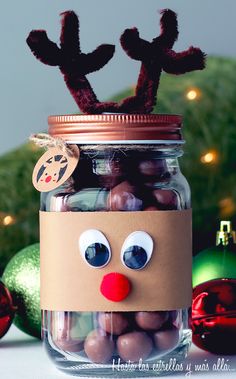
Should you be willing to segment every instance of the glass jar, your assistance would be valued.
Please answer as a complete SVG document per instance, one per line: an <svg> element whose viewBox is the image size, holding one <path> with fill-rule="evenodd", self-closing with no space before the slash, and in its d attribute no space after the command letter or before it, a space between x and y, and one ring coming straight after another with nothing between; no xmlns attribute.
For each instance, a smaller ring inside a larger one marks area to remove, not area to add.
<svg viewBox="0 0 236 379"><path fill-rule="evenodd" d="M69 144L77 144L80 150L80 158L77 166L71 177L62 185L52 191L41 193L41 215L50 219L46 224L41 219L41 245L45 262L42 263L41 297L52 295L48 303L42 299L42 335L48 353L58 368L73 375L102 377L153 376L166 372L164 364L175 358L178 363L186 356L191 342L191 333L188 314L191 303L191 233L190 188L179 167L178 159L182 153L181 116L163 115L110 115L53 116L49 118L49 135L62 138ZM58 263L50 260L48 256L54 254ZM44 275L44 270L48 270L48 277Z"/></svg>

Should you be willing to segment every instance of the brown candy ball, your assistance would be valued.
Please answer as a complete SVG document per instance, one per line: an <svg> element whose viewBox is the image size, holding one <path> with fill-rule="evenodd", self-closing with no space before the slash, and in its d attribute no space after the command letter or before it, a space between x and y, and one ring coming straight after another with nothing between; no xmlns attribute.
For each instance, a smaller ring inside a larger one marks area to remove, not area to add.
<svg viewBox="0 0 236 379"><path fill-rule="evenodd" d="M124 334L118 337L117 344L117 350L120 357L125 361L137 362L141 359L145 360L151 353L153 346L152 341L148 335L144 332L139 332L136 331Z"/></svg>
<svg viewBox="0 0 236 379"><path fill-rule="evenodd" d="M166 162L166 160L162 159L155 159L151 160L142 160L139 164L139 170L142 175L149 176L157 176L167 172L168 170Z"/></svg>
<svg viewBox="0 0 236 379"><path fill-rule="evenodd" d="M109 333L113 335L119 335L125 332L129 324L127 318L125 318L123 314L118 312L111 312L103 313L101 312L98 317L99 326L104 330Z"/></svg>
<svg viewBox="0 0 236 379"><path fill-rule="evenodd" d="M107 202L108 209L112 211L138 211L142 209L143 201L135 196L135 188L131 184L126 181L124 181L112 189L108 197Z"/></svg>
<svg viewBox="0 0 236 379"><path fill-rule="evenodd" d="M169 329L167 329L155 332L153 336L154 340L157 350L162 351L171 350L175 348L178 345L180 333L177 327L173 326Z"/></svg>
<svg viewBox="0 0 236 379"><path fill-rule="evenodd" d="M84 348L85 352L90 360L95 363L107 363L111 358L113 354L115 346L114 342L110 337L105 334L105 332L99 329L97 329L91 332L90 332L85 341Z"/></svg>
<svg viewBox="0 0 236 379"><path fill-rule="evenodd" d="M78 352L84 349L84 341L80 339L68 339L70 340L64 339L57 339L59 340L54 340L55 345L59 348L64 351L71 352Z"/></svg>
<svg viewBox="0 0 236 379"><path fill-rule="evenodd" d="M139 171L140 178L139 183L143 183L146 187L152 188L155 184L156 183L160 183L167 180L167 179L170 175L167 167L166 160L160 159L154 159L152 160L143 160L140 162L138 167Z"/></svg>
<svg viewBox="0 0 236 379"><path fill-rule="evenodd" d="M177 210L178 208L178 196L176 192L172 190L164 190L158 189L154 191L153 190L153 194L156 199L158 209L169 210Z"/></svg>
<svg viewBox="0 0 236 379"><path fill-rule="evenodd" d="M162 311L155 311L153 312L137 312L135 316L135 320L138 326L143 329L146 330L159 330L162 326L167 320L169 315L168 312Z"/></svg>

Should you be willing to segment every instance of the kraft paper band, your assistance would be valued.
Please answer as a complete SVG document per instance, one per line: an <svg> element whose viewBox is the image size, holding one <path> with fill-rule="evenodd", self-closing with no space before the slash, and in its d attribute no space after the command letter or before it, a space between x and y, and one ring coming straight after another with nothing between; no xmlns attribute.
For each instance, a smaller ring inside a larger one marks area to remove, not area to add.
<svg viewBox="0 0 236 379"><path fill-rule="evenodd" d="M139 311L170 310L186 308L191 305L192 293L192 281L191 210L182 211L155 211L133 212L40 212L41 288L41 309L56 311ZM123 243L129 234L135 231L144 231L150 234L154 242L154 249L151 259L145 268L137 271L129 269L122 264L120 256ZM81 256L79 249L79 236L88 229L96 229L102 232L108 240L112 251L112 256L108 265L99 269L90 267ZM130 281L132 286L132 291L126 299L120 302L113 302L106 299L100 292L100 285L104 275L113 272L123 273Z"/></svg>

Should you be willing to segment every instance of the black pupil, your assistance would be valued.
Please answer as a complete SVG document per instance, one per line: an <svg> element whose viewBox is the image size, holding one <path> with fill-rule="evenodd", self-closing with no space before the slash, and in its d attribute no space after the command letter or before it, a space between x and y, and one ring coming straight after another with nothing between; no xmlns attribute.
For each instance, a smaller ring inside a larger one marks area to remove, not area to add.
<svg viewBox="0 0 236 379"><path fill-rule="evenodd" d="M138 246L131 246L124 252L123 259L126 266L132 269L140 269L145 266L148 257L146 252L142 247Z"/></svg>
<svg viewBox="0 0 236 379"><path fill-rule="evenodd" d="M89 245L87 249L86 248L85 257L86 259L89 264L94 267L100 267L106 264L109 259L109 252L108 248L104 245L100 243L95 243L90 245Z"/></svg>

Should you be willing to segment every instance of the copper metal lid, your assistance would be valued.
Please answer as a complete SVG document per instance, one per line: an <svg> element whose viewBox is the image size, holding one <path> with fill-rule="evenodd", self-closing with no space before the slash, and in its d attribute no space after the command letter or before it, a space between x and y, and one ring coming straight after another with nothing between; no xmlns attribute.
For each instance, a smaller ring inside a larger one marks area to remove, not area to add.
<svg viewBox="0 0 236 379"><path fill-rule="evenodd" d="M179 115L165 115L153 114L149 115L123 114L101 114L99 115L67 115L51 116L48 118L49 130L49 134L55 137L59 137L70 143L85 144L100 144L109 143L113 144L146 143L175 143L180 144L184 143L181 132L182 122L182 117Z"/></svg>

